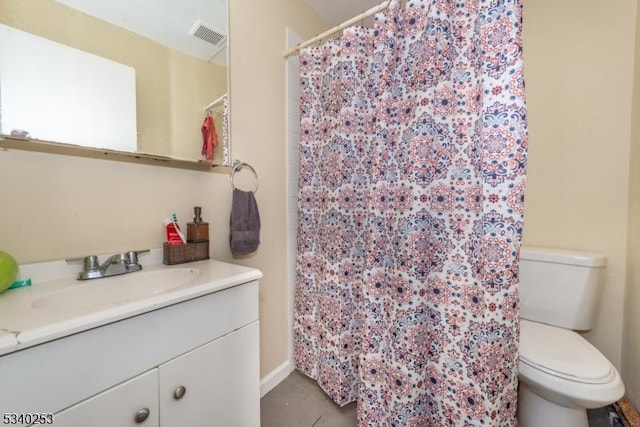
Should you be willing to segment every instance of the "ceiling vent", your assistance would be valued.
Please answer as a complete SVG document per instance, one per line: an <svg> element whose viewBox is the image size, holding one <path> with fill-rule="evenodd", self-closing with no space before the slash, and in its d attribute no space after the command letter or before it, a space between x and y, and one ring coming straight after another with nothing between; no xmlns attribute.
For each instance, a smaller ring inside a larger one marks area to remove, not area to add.
<svg viewBox="0 0 640 427"><path fill-rule="evenodd" d="M204 41L217 47L225 46L226 41L226 36L220 32L216 30L211 26L199 20L198 19L194 25L189 34L194 37L198 38Z"/></svg>

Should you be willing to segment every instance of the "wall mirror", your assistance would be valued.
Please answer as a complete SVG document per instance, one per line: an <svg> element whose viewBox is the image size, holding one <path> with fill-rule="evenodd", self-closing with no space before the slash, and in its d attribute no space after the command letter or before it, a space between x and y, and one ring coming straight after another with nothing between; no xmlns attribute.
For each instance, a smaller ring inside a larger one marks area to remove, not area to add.
<svg viewBox="0 0 640 427"><path fill-rule="evenodd" d="M0 5L0 146L40 151L96 156L107 155L200 168L229 164L230 139L228 133L228 0L1 0Z"/></svg>

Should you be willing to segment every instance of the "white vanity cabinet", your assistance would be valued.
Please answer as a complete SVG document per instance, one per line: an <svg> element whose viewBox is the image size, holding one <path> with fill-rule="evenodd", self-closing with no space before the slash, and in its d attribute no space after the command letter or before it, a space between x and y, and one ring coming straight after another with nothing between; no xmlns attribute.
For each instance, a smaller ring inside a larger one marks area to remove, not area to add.
<svg viewBox="0 0 640 427"><path fill-rule="evenodd" d="M160 416L162 427L238 426L255 427L259 426L259 409L254 406L260 400L255 388L260 386L256 381L259 376L258 366L254 359L257 353L258 325L254 323L160 366L159 370ZM202 368L193 369L197 366Z"/></svg>
<svg viewBox="0 0 640 427"><path fill-rule="evenodd" d="M227 426L259 426L258 415L255 410L255 395L256 379L259 374L255 361L258 326L255 322L163 364L159 367L64 410L54 416L56 426L69 427L91 426L96 427L174 427Z"/></svg>
<svg viewBox="0 0 640 427"><path fill-rule="evenodd" d="M123 383L58 413L54 415L54 425L60 427L90 426L95 427L127 427L132 426L159 427L158 392L158 380L157 369L148 372Z"/></svg>
<svg viewBox="0 0 640 427"><path fill-rule="evenodd" d="M258 427L260 423L258 288L257 279L160 308L21 350L0 356L0 394L0 413L53 413L55 426L82 427L160 426L165 427Z"/></svg>

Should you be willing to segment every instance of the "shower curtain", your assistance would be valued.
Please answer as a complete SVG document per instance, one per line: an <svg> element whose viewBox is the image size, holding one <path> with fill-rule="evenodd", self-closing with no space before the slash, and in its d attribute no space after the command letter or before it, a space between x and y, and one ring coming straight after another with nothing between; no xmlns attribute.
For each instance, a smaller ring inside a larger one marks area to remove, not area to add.
<svg viewBox="0 0 640 427"><path fill-rule="evenodd" d="M359 426L515 426L516 422L518 343L519 332L518 263L521 240L527 140L521 43L522 0L409 0L405 6L393 0L386 11L376 15L373 28L349 27L340 37L321 46L303 49L300 54L301 90L301 127L297 277L295 293L294 350L296 368L313 378L340 405L357 400Z"/></svg>

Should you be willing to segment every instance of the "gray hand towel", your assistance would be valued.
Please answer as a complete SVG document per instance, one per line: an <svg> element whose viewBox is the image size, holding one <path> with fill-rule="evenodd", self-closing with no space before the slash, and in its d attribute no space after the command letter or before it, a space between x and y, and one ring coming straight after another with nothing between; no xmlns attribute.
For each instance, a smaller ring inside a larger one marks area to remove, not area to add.
<svg viewBox="0 0 640 427"><path fill-rule="evenodd" d="M230 244L232 255L245 255L256 251L260 243L259 235L261 223L257 203L253 192L234 189L233 192L232 207L230 221Z"/></svg>

